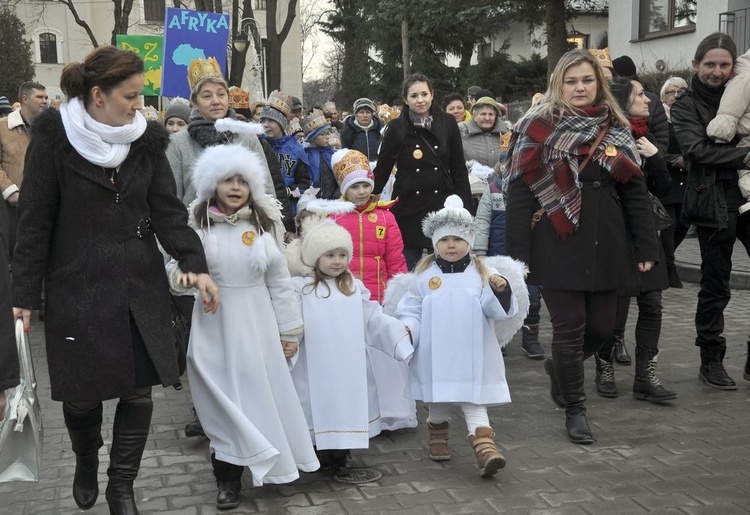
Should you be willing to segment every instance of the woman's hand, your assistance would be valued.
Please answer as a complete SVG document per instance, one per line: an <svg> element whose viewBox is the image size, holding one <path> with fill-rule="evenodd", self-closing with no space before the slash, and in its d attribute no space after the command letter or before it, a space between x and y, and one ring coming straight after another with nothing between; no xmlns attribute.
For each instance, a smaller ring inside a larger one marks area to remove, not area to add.
<svg viewBox="0 0 750 515"><path fill-rule="evenodd" d="M180 270L176 275L176 279L179 286L186 287L191 287L195 285L197 278L197 274L190 272L185 273Z"/></svg>
<svg viewBox="0 0 750 515"><path fill-rule="evenodd" d="M638 269L640 273L646 272L652 269L655 263L654 261L646 261L644 262L639 262L638 265Z"/></svg>
<svg viewBox="0 0 750 515"><path fill-rule="evenodd" d="M489 282L494 291L503 292L507 285L507 281L501 276L497 274L493 274L489 279Z"/></svg>
<svg viewBox="0 0 750 515"><path fill-rule="evenodd" d="M646 158L652 157L654 155L658 152L658 148L652 143L644 136L637 139L636 144L637 149L640 155Z"/></svg>
<svg viewBox="0 0 750 515"><path fill-rule="evenodd" d="M285 358L290 358L294 357L298 350L298 343L289 341L281 341L284 354Z"/></svg>
<svg viewBox="0 0 750 515"><path fill-rule="evenodd" d="M13 309L14 316L14 320L21 319L23 322L24 332L28 333L29 331L30 321L32 313L31 309L15 307Z"/></svg>
<svg viewBox="0 0 750 515"><path fill-rule="evenodd" d="M219 288L208 273L202 273L200 274L193 274L195 277L195 282L192 284L200 290L200 295L204 305L204 312L209 312L213 314L217 311L219 304Z"/></svg>

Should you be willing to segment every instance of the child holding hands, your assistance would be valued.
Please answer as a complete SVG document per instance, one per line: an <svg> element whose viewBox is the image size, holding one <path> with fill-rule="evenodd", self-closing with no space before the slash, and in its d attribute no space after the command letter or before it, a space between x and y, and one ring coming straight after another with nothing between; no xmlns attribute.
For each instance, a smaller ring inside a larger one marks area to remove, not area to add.
<svg viewBox="0 0 750 515"><path fill-rule="evenodd" d="M284 231L277 201L265 194L266 172L259 155L240 145L207 147L196 162L192 173L198 196L191 206L191 222L203 241L210 272L222 292L222 310L210 317L197 304L194 310L187 359L187 369L196 410L210 443L211 459L218 487L217 509L235 508L240 502L241 478L244 467L250 468L254 485L287 483L299 478L298 470L310 472L319 468L299 399L296 393L285 357L290 358L297 353L297 336L302 331L302 319L280 243ZM168 267L171 287L177 295L193 283L192 276L181 272L174 261Z"/></svg>
<svg viewBox="0 0 750 515"><path fill-rule="evenodd" d="M489 477L505 466L505 458L496 448L493 431L490 426L487 407L507 403L511 400L505 376L504 363L492 320L505 322L513 333L521 326L525 312L518 306L528 293L525 287L523 265L506 257L493 258L493 263L502 269L502 274L471 253L475 237L472 218L457 196L451 195L446 201L444 208L427 216L422 224L424 234L431 239L435 252L422 259L415 268L413 280L408 291L398 304L397 314L412 330L416 344L408 378L407 397L428 403L429 450L431 459L438 461L451 459L448 439L451 405L459 405L466 420L469 443L473 446L482 477Z"/></svg>
<svg viewBox="0 0 750 515"><path fill-rule="evenodd" d="M304 322L304 331L297 360L291 371L322 466L332 469L335 479L353 484L379 479L380 473L369 474L346 467L350 449L368 449L370 438L381 432L378 398L366 346L372 346L400 361L408 361L413 353L409 330L402 322L383 313L380 305L370 299L370 293L359 280L355 279L348 268L352 253L352 240L348 232L329 219L314 215L303 220L303 235L301 243L287 248L287 258L292 271L294 288L300 297Z"/></svg>

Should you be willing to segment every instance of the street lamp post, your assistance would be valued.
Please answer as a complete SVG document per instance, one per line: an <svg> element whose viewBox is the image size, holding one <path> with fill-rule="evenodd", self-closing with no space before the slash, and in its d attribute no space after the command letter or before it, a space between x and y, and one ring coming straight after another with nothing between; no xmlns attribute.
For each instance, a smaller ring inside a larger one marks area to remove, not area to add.
<svg viewBox="0 0 750 515"><path fill-rule="evenodd" d="M248 18L240 19L238 34L233 41L233 45L236 50L241 53L245 51L248 43L248 36L252 36L255 56L254 63L250 66L255 70L259 70L262 77L261 83L263 98L267 98L267 80L265 50L260 33L260 28L257 21L253 18Z"/></svg>

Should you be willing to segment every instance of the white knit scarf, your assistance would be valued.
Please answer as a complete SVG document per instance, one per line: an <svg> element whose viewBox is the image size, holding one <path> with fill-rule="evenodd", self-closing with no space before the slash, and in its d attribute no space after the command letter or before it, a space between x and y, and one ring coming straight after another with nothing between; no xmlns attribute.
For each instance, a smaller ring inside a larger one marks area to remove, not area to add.
<svg viewBox="0 0 750 515"><path fill-rule="evenodd" d="M144 117L140 112L136 112L134 120L131 124L120 126L112 126L98 122L91 117L86 110L81 98L77 97L64 103L60 107L61 115L67 138L75 150L89 162L107 168L118 168L128 155L131 143L141 137L146 129L147 123Z"/></svg>

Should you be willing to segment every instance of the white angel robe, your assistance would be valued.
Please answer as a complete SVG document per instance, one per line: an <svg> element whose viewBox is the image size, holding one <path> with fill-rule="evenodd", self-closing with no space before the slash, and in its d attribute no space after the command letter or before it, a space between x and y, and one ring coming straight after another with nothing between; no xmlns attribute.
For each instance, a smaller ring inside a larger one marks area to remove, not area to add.
<svg viewBox="0 0 750 515"><path fill-rule="evenodd" d="M359 280L355 280L355 293L349 296L342 293L331 278L320 284L315 291L311 291L312 277L293 277L294 288L300 294L304 324L304 334L300 342L298 358L292 370L292 375L307 421L311 437L318 450L369 448L369 439L381 432L377 390L365 346L371 346L378 352L384 352L400 361L407 361L414 352L406 326L395 318L385 315L377 302L370 300L370 293Z"/></svg>
<svg viewBox="0 0 750 515"><path fill-rule="evenodd" d="M218 246L209 259L209 269L220 290L220 306L216 314L204 313L200 300L195 305L187 357L187 369L196 410L214 453L219 460L250 468L254 485L287 483L299 478L298 469L309 473L320 467L308 433L305 417L283 352L280 336L302 327L301 315L284 257L270 233L259 236L256 228L246 220L241 220L234 226L227 223L212 223L210 231Z"/></svg>
<svg viewBox="0 0 750 515"><path fill-rule="evenodd" d="M436 264L415 277L408 291L400 301L397 310L398 317L412 329L415 341L415 352L411 362L406 394L409 398L431 402L473 403L479 405L494 405L511 402L502 354L495 335L493 320L510 320L518 311L518 302L515 295L511 295L511 305L506 313L489 285L483 285L473 261L463 273L443 273ZM499 273L490 267L491 274Z"/></svg>

